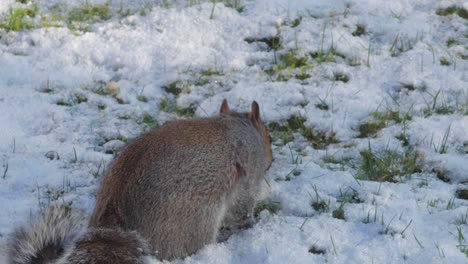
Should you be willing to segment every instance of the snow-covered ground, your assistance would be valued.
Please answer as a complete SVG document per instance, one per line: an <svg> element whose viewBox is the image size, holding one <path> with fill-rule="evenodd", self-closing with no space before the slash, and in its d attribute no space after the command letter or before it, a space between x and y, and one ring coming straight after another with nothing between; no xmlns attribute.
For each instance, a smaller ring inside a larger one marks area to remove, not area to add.
<svg viewBox="0 0 468 264"><path fill-rule="evenodd" d="M468 263L468 65L468 2L439 0L349 0L345 1L309 0L233 0L215 4L209 1L114 0L107 6L104 0L86 0L98 12L88 17L82 11L84 1L40 0L19 1L1 0L0 8L0 263L6 262L3 250L8 234L18 226L27 223L38 210L53 202L64 203L89 215L93 208L100 177L116 151L127 141L158 125L175 119L211 116L218 111L222 99L226 98L234 110L247 111L252 100L259 102L265 122L269 124L274 138L274 162L266 180L267 198L254 226L232 236L226 242L209 245L178 263ZM18 8L30 9L22 21L9 20ZM23 32L14 31L17 24ZM386 175L386 181L377 180Z"/></svg>

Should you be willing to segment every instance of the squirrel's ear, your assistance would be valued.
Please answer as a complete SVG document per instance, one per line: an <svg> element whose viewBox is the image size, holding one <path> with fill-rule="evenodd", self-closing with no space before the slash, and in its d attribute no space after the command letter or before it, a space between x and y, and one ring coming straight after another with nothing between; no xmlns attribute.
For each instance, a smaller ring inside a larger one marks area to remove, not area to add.
<svg viewBox="0 0 468 264"><path fill-rule="evenodd" d="M229 109L228 103L226 99L223 100L220 110L220 113L225 113L230 112L230 107Z"/></svg>
<svg viewBox="0 0 468 264"><path fill-rule="evenodd" d="M260 121L260 111L258 103L255 101L252 102L252 103L250 116L253 122L254 121Z"/></svg>

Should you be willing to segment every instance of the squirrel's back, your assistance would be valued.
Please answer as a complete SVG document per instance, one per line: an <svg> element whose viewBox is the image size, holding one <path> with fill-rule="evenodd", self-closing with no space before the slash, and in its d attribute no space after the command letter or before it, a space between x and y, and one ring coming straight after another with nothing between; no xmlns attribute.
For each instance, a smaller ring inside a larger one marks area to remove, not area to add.
<svg viewBox="0 0 468 264"><path fill-rule="evenodd" d="M271 162L271 151L269 142L265 138L266 130L260 120L258 106L255 102L252 106L256 113L237 113L223 110L223 106L228 104L224 101L220 115L209 118L177 121L166 124L138 138L123 150L109 168L103 179L97 197L97 203L90 222L92 227L108 227L117 226L130 230L136 230L150 242L152 248L160 258L167 259L186 256L193 253L205 244L215 241L217 233L226 213L234 203L241 181L248 185L259 185L263 175ZM246 213L252 209L254 203L250 201ZM254 196L253 192L246 196ZM254 200L255 196L248 199Z"/></svg>

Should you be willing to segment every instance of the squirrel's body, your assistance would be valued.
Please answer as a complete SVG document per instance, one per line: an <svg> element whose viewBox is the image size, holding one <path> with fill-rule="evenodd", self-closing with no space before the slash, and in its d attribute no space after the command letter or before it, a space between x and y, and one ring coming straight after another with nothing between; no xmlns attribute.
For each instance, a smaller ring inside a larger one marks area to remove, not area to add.
<svg viewBox="0 0 468 264"><path fill-rule="evenodd" d="M101 183L88 231L80 239L73 242L75 246L66 250L69 257L75 256L79 259L110 259L113 252L120 256L126 251L130 262L109 261L113 264L124 263L138 263L147 251L161 259L171 259L189 256L205 245L216 241L219 229L223 227L227 229L243 227L250 223L254 206L260 192L261 181L272 160L269 136L260 119L258 103L254 102L250 113L238 113L230 111L226 101L223 101L220 115L208 118L170 122L138 138L127 146L108 169ZM114 238L125 237L123 244L115 244L115 240L101 239L107 234ZM106 263L73 261L67 263ZM90 250L95 247L106 250ZM108 256L103 255L105 251L110 251ZM17 263L35 263L33 262L13 262Z"/></svg>

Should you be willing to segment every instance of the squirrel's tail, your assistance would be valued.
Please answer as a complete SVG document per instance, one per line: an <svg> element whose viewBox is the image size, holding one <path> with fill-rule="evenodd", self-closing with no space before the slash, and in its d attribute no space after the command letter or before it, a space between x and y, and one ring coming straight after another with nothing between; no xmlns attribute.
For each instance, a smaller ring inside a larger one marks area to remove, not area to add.
<svg viewBox="0 0 468 264"><path fill-rule="evenodd" d="M8 251L9 263L16 264L39 264L52 262L60 257L64 253L67 248L72 247L75 240L79 237L80 231L79 218L71 213L68 207L57 205L53 205L46 209L32 225L20 228L11 235L8 246Z"/></svg>

